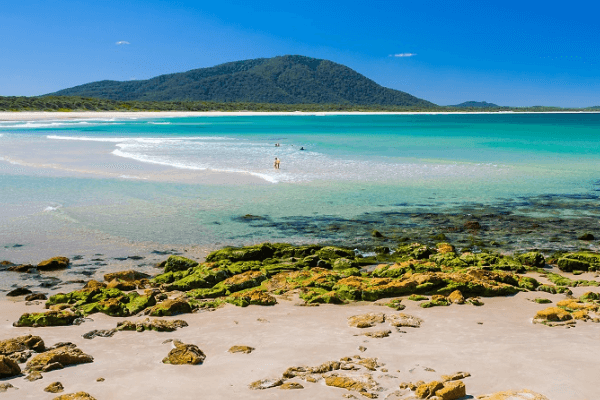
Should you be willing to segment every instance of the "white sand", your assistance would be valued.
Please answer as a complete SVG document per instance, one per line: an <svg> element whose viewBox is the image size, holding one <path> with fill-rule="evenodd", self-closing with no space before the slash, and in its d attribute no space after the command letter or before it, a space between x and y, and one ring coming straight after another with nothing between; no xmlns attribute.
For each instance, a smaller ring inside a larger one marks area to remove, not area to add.
<svg viewBox="0 0 600 400"><path fill-rule="evenodd" d="M285 391L276 388L259 391L249 390L248 384L259 379L280 377L289 366L315 366L347 356L375 357L389 369L389 378L379 369L371 375L384 389L380 394L380 400L397 390L401 382L431 381L458 371L469 371L473 376L464 380L468 394L473 396L505 390L530 389L545 395L552 400L591 400L597 398L597 355L600 351L600 324L578 322L576 329L554 328L532 324L531 320L536 311L547 307L527 300L540 295L558 301L565 296L540 293L521 293L510 298L486 298L484 306L459 305L422 309L414 301L402 300L408 307L403 312L418 316L425 321L419 329L403 328L406 333L393 332L389 338L375 339L355 335L362 332L391 328L386 324L363 330L346 326L347 316L368 312L397 313L389 308L366 303L341 306L299 307L283 299L274 307L251 306L244 309L229 305L215 311L181 315L174 318L186 320L190 326L171 333L143 332L118 332L111 338L82 339L82 334L94 329L111 329L122 319L95 313L92 320L79 326L42 328L15 328L10 325L24 310L41 311L42 305L25 307L23 303L1 302L2 316L0 340L29 333L42 336L48 346L60 341L70 341L95 358L94 362L45 373L42 380L29 382L20 377L6 381L19 388L2 394L5 399L26 399L53 398L42 390L53 381L62 381L67 393L84 390L100 400L141 398L182 399L202 398L211 399L342 399L346 390L324 386L323 380L313 384L296 379L306 389ZM174 366L160 363L172 347L162 342L172 338L198 345L207 355L205 364L193 366ZM226 351L233 345L247 345L257 348L252 354L231 354ZM360 345L368 348L363 354L357 349ZM106 378L104 383L95 382L98 377Z"/></svg>
<svg viewBox="0 0 600 400"><path fill-rule="evenodd" d="M23 112L0 112L0 121L22 121L45 120L84 119L134 119L157 118L192 117L242 116L258 116L277 115L281 116L290 115L409 115L422 114L435 115L458 114L504 114L508 112L429 112L428 111L416 112L303 112L298 111L292 112L262 112L246 111L224 112L217 111L205 112L192 112L188 111L130 112L108 111L107 112L93 111L83 112L79 111L73 112L35 112L25 111ZM554 111L545 113L562 113L566 114L589 113L599 113L599 111ZM522 114L537 113L539 112L519 112L515 114Z"/></svg>

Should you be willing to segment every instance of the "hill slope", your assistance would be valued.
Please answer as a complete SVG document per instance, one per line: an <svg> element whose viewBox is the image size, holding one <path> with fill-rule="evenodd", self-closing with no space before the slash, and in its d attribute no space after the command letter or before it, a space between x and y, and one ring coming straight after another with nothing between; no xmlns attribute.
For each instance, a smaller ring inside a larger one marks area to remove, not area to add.
<svg viewBox="0 0 600 400"><path fill-rule="evenodd" d="M448 107L465 108L499 108L502 107L492 103L488 103L484 101L480 102L474 101L466 101L468 102L464 102L457 105L450 106Z"/></svg>
<svg viewBox="0 0 600 400"><path fill-rule="evenodd" d="M407 93L383 87L348 67L330 61L294 55L247 60L227 63L208 68L195 69L187 72L164 75L146 80L126 81L99 81L61 90L49 95L91 97L124 101L184 101L245 102L291 104L354 104L367 105L372 104L402 106L433 107L433 103L415 97Z"/></svg>

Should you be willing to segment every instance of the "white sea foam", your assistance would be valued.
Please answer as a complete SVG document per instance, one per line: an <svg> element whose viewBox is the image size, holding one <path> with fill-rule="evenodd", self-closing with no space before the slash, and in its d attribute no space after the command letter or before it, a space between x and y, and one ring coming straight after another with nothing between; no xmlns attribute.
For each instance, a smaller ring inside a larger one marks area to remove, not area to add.
<svg viewBox="0 0 600 400"><path fill-rule="evenodd" d="M56 211L63 206L59 205L56 205L54 206L48 206L42 211L47 212L52 212Z"/></svg>

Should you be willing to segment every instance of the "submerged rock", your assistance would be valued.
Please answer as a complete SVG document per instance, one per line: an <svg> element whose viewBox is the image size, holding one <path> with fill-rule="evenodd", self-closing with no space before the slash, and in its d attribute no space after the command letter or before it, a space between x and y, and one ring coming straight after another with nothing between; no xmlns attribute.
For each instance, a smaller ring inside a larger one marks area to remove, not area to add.
<svg viewBox="0 0 600 400"><path fill-rule="evenodd" d="M163 363L176 365L189 364L194 365L202 363L205 360L206 356L196 345L190 344L185 344L178 341L174 341L175 348L170 351L167 357L162 360Z"/></svg>
<svg viewBox="0 0 600 400"><path fill-rule="evenodd" d="M7 293L6 296L10 297L14 297L26 295L30 294L33 292L29 289L24 287L20 287L12 290Z"/></svg>
<svg viewBox="0 0 600 400"><path fill-rule="evenodd" d="M53 270L64 269L68 267L70 262L69 258L65 257L54 257L47 260L40 262L36 268L40 271L48 271Z"/></svg>

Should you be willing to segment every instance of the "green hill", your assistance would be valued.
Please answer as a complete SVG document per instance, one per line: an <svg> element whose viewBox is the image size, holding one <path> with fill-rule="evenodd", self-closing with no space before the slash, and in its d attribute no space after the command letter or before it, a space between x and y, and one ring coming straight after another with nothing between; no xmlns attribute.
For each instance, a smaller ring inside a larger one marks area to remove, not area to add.
<svg viewBox="0 0 600 400"><path fill-rule="evenodd" d="M457 105L450 106L448 107L465 108L499 108L502 107L492 103L488 103L484 101L480 102L474 101L467 101L469 102L464 102Z"/></svg>
<svg viewBox="0 0 600 400"><path fill-rule="evenodd" d="M415 97L407 93L383 87L348 67L330 61L295 55L255 59L227 63L208 68L197 69L185 72L163 75L146 80L124 81L98 81L58 91L48 95L55 96L72 96L89 97L122 101L186 101L241 102L291 104L328 104L373 105L422 107L436 107L433 103Z"/></svg>

